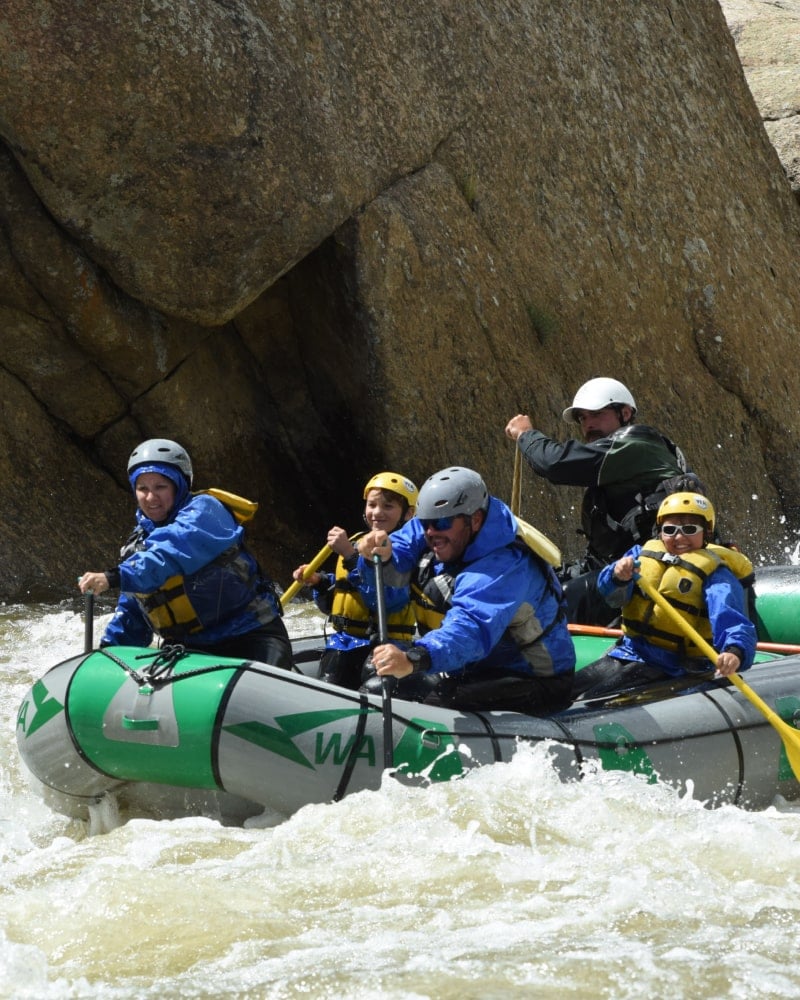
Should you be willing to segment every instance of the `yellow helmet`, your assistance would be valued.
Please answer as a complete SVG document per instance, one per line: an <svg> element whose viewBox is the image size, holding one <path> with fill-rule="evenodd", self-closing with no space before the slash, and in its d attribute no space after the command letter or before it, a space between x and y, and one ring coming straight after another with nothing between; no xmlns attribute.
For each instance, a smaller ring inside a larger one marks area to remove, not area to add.
<svg viewBox="0 0 800 1000"><path fill-rule="evenodd" d="M418 490L414 483L408 478L394 472L382 472L373 476L364 487L363 498L366 499L369 492L374 489L384 489L392 491L404 497L410 507L415 507L417 502Z"/></svg>
<svg viewBox="0 0 800 1000"><path fill-rule="evenodd" d="M697 493L679 492L667 496L661 504L657 513L656 522L658 526L669 516L684 514L701 516L705 520L708 532L713 532L715 523L715 514L713 506L707 497Z"/></svg>

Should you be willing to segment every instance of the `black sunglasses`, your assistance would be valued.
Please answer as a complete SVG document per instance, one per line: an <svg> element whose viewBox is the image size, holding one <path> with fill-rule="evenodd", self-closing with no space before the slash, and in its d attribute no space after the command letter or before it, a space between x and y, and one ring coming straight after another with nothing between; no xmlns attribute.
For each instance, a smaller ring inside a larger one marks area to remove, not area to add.
<svg viewBox="0 0 800 1000"><path fill-rule="evenodd" d="M677 524L663 524L660 530L665 536L670 537L680 533L688 537L691 537L704 530L703 526L695 524L675 525Z"/></svg>

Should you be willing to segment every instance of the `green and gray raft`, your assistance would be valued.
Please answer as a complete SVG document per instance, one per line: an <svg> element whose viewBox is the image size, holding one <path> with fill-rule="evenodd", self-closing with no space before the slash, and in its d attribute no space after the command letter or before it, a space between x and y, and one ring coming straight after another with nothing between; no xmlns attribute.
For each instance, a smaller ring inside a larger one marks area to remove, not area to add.
<svg viewBox="0 0 800 1000"><path fill-rule="evenodd" d="M17 736L21 757L49 804L70 815L86 815L89 806L111 792L137 812L168 817L198 813L236 824L267 809L287 816L308 803L333 801L358 790L379 788L384 767L382 700L329 685L315 677L323 642L318 638L294 642L298 672L166 647L162 650L118 647L84 653L54 666L27 692L18 713ZM510 712L458 712L392 699L392 752L396 779L415 784L454 779L476 767L511 759L520 741L551 743L551 762L563 779L580 778L585 762L595 760L605 769L629 771L682 788L691 783L694 796L712 806L728 803L763 809L777 797L800 799L800 790L777 732L728 681L684 678L577 703L561 713L541 718ZM800 655L780 656L770 649L745 676L748 682L790 726L800 722ZM798 589L790 596L786 574L758 574L760 627L774 644L800 637L797 621ZM607 635L573 635L580 667L602 655L613 640Z"/></svg>

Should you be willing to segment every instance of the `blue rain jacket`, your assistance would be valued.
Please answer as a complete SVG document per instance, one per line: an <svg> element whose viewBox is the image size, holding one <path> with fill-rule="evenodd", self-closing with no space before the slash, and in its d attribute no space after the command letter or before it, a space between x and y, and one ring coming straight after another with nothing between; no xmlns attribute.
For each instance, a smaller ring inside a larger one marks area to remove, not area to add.
<svg viewBox="0 0 800 1000"><path fill-rule="evenodd" d="M496 497L490 497L486 520L464 553L458 565L435 564L435 572L456 572L451 605L439 627L414 640L415 646L423 646L431 656L431 673L463 673L471 677L491 674L492 669L515 670L526 675L534 674L532 666L521 653L518 645L506 631L519 608L526 602L531 605L544 630L551 629L540 641L549 655L548 675L571 673L575 664L575 651L561 607L561 590L544 566L527 548L516 543L516 519L507 506ZM384 581L391 586L406 585L412 578L420 558L429 551L420 519L413 518L391 535L392 557L385 567ZM364 575L375 572L364 558L359 561Z"/></svg>
<svg viewBox="0 0 800 1000"><path fill-rule="evenodd" d="M242 546L244 530L221 501L207 494L192 495L184 491L179 496L167 522L156 525L137 508L136 515L142 549L131 554L119 565L121 593L116 610L101 640L102 645L149 645L154 635L153 627L135 594L153 594L168 580L176 575L184 578L187 595L202 626L201 630L170 641L180 641L200 649L224 639L245 634L273 620L281 612L270 581L262 575L254 558Z"/></svg>

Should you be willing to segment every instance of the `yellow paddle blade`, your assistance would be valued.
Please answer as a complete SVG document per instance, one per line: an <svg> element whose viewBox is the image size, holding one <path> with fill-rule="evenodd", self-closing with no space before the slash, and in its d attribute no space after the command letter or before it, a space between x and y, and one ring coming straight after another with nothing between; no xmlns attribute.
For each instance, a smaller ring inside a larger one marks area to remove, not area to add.
<svg viewBox="0 0 800 1000"><path fill-rule="evenodd" d="M789 763L796 778L800 781L800 732L783 721L736 672L727 677L751 703L762 713L781 736ZM654 587L641 577L637 577L637 586L670 616L688 638L692 639L714 665L719 656L713 648Z"/></svg>
<svg viewBox="0 0 800 1000"><path fill-rule="evenodd" d="M280 598L282 608L285 608L287 605L303 586L306 579L312 574L318 570L321 565L325 562L332 553L333 550L326 544L317 554L307 566L303 576L303 580L295 580L284 592Z"/></svg>
<svg viewBox="0 0 800 1000"><path fill-rule="evenodd" d="M517 536L533 551L553 567L559 566L562 561L562 556L558 547L537 528L517 516Z"/></svg>
<svg viewBox="0 0 800 1000"><path fill-rule="evenodd" d="M796 778L800 779L800 732L780 718L737 673L730 674L728 678L751 703L764 714L767 719L781 736L789 763Z"/></svg>

